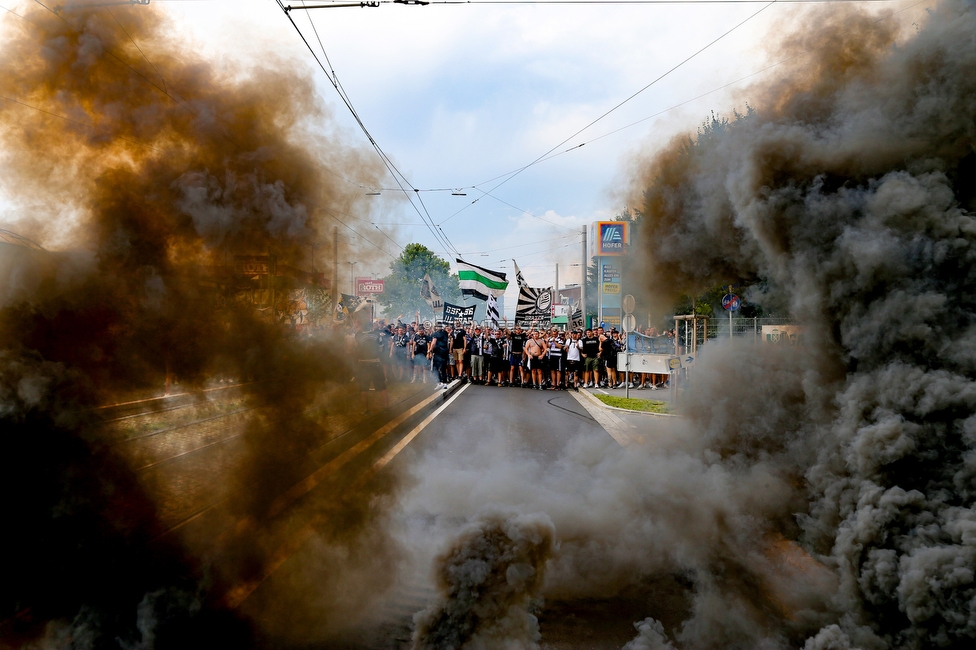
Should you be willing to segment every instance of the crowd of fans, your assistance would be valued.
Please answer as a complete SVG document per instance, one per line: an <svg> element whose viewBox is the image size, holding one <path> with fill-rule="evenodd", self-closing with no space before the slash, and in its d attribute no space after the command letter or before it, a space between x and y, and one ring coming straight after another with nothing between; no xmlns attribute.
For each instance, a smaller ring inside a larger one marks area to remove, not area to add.
<svg viewBox="0 0 976 650"><path fill-rule="evenodd" d="M385 391L386 380L417 382L437 381L437 388L444 388L451 382L457 380L495 386L510 386L543 390L563 390L587 387L621 388L625 386L625 373L617 371L617 356L627 348L627 337L614 327L567 331L556 328L492 328L475 325L436 324L429 328L417 323L391 325L380 324L375 330L355 334L359 366L355 376L364 392L372 385L376 391ZM667 386L668 375L630 372L629 388L655 390ZM642 349L657 342L663 354L673 348L673 331L660 335L652 328L647 328L640 339Z"/></svg>

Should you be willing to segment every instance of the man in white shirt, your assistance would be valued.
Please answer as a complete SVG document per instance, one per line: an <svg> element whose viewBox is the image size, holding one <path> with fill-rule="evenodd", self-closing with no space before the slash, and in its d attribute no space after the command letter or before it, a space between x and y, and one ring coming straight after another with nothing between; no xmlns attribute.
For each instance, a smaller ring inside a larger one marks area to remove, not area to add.
<svg viewBox="0 0 976 650"><path fill-rule="evenodd" d="M566 346L566 359L567 361L566 374L567 387L571 381L574 388L578 390L580 382L580 377L582 373L581 352L582 344L579 331L574 331Z"/></svg>

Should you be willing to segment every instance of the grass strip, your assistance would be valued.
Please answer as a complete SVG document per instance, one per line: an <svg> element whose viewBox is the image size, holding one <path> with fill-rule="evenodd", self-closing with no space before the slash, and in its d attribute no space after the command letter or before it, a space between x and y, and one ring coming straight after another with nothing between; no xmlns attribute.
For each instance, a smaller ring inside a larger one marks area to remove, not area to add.
<svg viewBox="0 0 976 650"><path fill-rule="evenodd" d="M594 393L597 398L609 406L628 410L658 413L668 413L668 403L661 401L650 400L635 398L630 398Z"/></svg>

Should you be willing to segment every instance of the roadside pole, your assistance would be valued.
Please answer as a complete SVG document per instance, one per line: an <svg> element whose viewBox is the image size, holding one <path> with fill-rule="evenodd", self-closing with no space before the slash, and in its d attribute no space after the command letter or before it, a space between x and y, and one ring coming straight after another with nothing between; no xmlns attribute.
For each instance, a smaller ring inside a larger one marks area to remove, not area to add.
<svg viewBox="0 0 976 650"><path fill-rule="evenodd" d="M586 225L581 227L582 236L581 277L581 309L583 317L583 327L584 331L589 325L587 316L586 303L586 289L588 269L587 262L587 242Z"/></svg>
<svg viewBox="0 0 976 650"><path fill-rule="evenodd" d="M621 318L621 328L624 332L625 338L625 397L629 399L630 393L630 379L631 349L629 343L629 335L636 327L636 318L632 313L636 305L634 296L630 294L626 294L623 299L621 305L625 313Z"/></svg>
<svg viewBox="0 0 976 650"><path fill-rule="evenodd" d="M729 314L730 338L731 340L733 337L733 312L738 310L740 307L740 300L738 296L733 293L733 286L729 285L727 294L722 298L722 307L727 310Z"/></svg>

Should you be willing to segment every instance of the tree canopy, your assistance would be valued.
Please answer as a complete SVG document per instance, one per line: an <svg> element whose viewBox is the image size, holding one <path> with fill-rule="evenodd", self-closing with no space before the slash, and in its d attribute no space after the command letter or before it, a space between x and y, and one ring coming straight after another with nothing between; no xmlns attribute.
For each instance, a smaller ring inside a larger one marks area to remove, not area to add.
<svg viewBox="0 0 976 650"><path fill-rule="evenodd" d="M404 321L412 321L416 312L420 313L421 320L441 318L440 310L435 314L420 295L421 283L425 274L429 274L442 299L449 302L459 303L461 298L458 276L450 273L450 263L420 243L410 243L404 249L399 257L390 264L391 273L385 277L384 292L376 298L389 318L395 318L402 313Z"/></svg>

